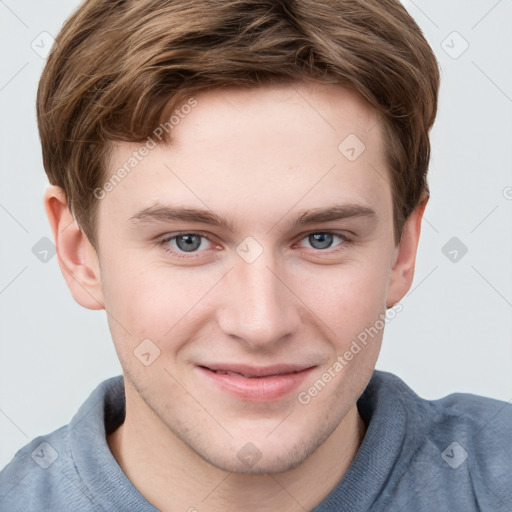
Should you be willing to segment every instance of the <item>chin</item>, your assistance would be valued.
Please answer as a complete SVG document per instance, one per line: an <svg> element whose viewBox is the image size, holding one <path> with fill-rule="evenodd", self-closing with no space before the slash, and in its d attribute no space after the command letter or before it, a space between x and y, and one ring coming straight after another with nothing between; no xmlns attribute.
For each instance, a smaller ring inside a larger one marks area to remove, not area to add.
<svg viewBox="0 0 512 512"><path fill-rule="evenodd" d="M289 471L299 466L307 458L308 454L294 452L290 453L276 455L272 454L257 461L253 464L250 462L245 463L240 460L237 453L228 458L224 455L217 457L214 455L201 456L207 462L218 469L228 472L237 474L252 475L277 474Z"/></svg>
<svg viewBox="0 0 512 512"><path fill-rule="evenodd" d="M307 440L303 437L290 444L288 439L288 446L279 441L272 443L264 440L260 443L256 442L237 443L242 446L238 448L233 445L226 450L230 452L214 453L210 450L201 450L189 445L202 459L218 469L232 473L252 475L275 474L286 472L294 469L301 465L329 436L334 428L315 432L309 435Z"/></svg>

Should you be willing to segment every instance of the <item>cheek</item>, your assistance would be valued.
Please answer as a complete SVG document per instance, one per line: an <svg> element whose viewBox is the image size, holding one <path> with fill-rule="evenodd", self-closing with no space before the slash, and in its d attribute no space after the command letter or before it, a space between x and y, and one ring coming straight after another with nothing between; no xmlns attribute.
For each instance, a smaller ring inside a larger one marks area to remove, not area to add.
<svg viewBox="0 0 512 512"><path fill-rule="evenodd" d="M131 262L125 261L123 268L113 265L105 269L104 292L107 309L113 318L109 320L114 340L121 341L126 345L131 338L129 344L140 343L141 339L150 338L159 344L170 339L181 339L191 324L188 320L192 318L197 321L198 315L202 315L202 301L219 279L218 272L202 271L198 268L177 269L161 263L149 263L135 260ZM173 336L173 331L181 333L179 337Z"/></svg>
<svg viewBox="0 0 512 512"><path fill-rule="evenodd" d="M157 272L156 269L137 265L129 266L126 261L124 267L112 266L104 273L109 277L104 280L105 296L109 327L116 351L124 371L137 381L136 375L155 378L168 363L169 348L163 340L176 339L173 329L183 328L180 320L185 317L189 300L183 292L181 284L161 270ZM149 361L152 372L148 373L148 367L143 365ZM148 353L150 360L144 361L144 355Z"/></svg>
<svg viewBox="0 0 512 512"><path fill-rule="evenodd" d="M162 262L152 262L136 257L136 253L132 258L119 261L110 257L102 266L102 283L112 336L118 351L131 352L146 337L165 347L172 340L173 352L178 350L180 345L195 336L194 326L207 324L209 313L214 317L217 293L223 295L221 278L226 269L219 267L200 266L185 268L171 267ZM309 321L314 323L316 329L324 327L326 336L336 341L339 351L369 325L373 324L380 314L385 311L387 282L386 259L382 252L365 251L365 257L355 258L340 265L322 265L300 264L286 278L297 297L289 296L299 307L310 311Z"/></svg>
<svg viewBox="0 0 512 512"><path fill-rule="evenodd" d="M364 263L352 263L345 265L326 267L320 272L304 274L299 286L297 295L303 299L305 303L326 325L330 329L331 337L335 335L345 342L376 320L381 313L385 312L386 306L386 296L388 273L383 265L373 260Z"/></svg>

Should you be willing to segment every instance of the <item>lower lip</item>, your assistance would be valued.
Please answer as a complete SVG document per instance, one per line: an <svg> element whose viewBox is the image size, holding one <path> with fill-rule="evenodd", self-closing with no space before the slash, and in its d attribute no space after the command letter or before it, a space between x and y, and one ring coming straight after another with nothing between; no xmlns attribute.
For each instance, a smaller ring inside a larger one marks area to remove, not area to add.
<svg viewBox="0 0 512 512"><path fill-rule="evenodd" d="M240 398L248 401L263 402L276 400L286 395L295 389L300 385L313 369L313 367L298 372L265 377L251 378L247 378L242 376L216 373L203 367L198 367L199 371L223 390Z"/></svg>

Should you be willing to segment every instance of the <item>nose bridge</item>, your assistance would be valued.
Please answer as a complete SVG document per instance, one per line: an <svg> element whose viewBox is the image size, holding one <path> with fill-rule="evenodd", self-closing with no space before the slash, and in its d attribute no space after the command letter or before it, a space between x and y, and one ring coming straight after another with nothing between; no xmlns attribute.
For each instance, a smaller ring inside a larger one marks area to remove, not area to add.
<svg viewBox="0 0 512 512"><path fill-rule="evenodd" d="M272 255L264 253L254 261L248 262L241 257L236 259L233 271L229 273L226 294L223 307L219 313L219 325L226 334L237 337L253 347L262 347L279 342L284 337L293 333L297 330L300 320L300 316L294 296L286 286L284 277L280 275Z"/></svg>

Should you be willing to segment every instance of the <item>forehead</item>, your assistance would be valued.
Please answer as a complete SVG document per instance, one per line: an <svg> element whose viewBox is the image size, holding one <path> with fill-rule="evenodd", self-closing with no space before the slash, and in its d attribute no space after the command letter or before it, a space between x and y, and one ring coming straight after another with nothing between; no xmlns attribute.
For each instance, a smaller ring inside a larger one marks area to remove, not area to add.
<svg viewBox="0 0 512 512"><path fill-rule="evenodd" d="M170 131L175 147L192 142L189 136L192 130L194 137L193 144L207 144L216 135L224 138L229 137L245 150L255 148L253 141L244 136L249 133L267 147L279 146L280 150L284 149L280 143L286 139L294 147L298 139L302 140L309 136L311 144L322 141L325 147L332 146L337 150L340 140L350 133L358 134L362 139L368 138L371 132L378 124L377 112L357 93L337 85L328 85L315 82L293 82L285 84L267 85L256 88L222 88L200 93L193 97L197 105L187 114L180 116L179 122Z"/></svg>
<svg viewBox="0 0 512 512"><path fill-rule="evenodd" d="M170 144L156 144L116 185L101 204L101 209L116 208L127 219L139 210L161 203L177 202L190 206L251 214L259 211L258 218L281 214L297 205L298 209L321 206L322 202L338 203L347 201L387 208L390 198L381 129L377 114L371 106L357 94L339 86L300 82L249 89L231 88L218 89L200 93L194 96L191 108L177 109L172 124L167 126L170 132ZM117 143L114 148L107 178L114 175L145 143Z"/></svg>

